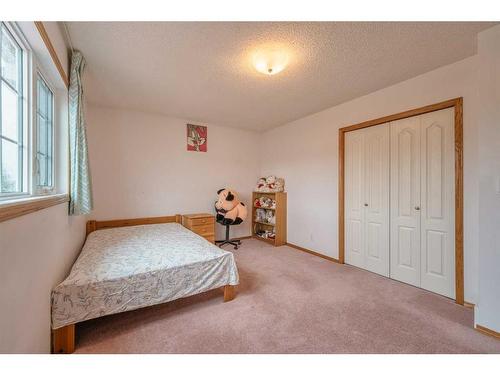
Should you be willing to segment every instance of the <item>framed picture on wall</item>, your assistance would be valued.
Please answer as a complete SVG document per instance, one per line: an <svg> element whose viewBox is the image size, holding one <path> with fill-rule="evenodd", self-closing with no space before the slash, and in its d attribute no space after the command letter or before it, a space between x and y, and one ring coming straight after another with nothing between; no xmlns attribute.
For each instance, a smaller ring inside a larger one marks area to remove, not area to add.
<svg viewBox="0 0 500 375"><path fill-rule="evenodd" d="M207 136L208 131L206 126L187 124L187 150L190 151L207 152Z"/></svg>

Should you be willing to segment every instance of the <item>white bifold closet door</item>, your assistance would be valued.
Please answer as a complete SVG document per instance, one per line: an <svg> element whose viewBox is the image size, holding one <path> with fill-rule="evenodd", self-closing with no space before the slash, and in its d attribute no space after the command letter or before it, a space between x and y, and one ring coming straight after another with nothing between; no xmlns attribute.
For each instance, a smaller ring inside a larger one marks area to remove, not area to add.
<svg viewBox="0 0 500 375"><path fill-rule="evenodd" d="M390 126L391 165L390 170L391 189L390 220L390 277L455 299L455 242L454 229L455 225L454 188L454 110L451 108L392 122Z"/></svg>
<svg viewBox="0 0 500 375"><path fill-rule="evenodd" d="M391 252L390 277L420 287L420 211L421 185L420 180L421 170L420 117L416 116L392 122L390 127L391 131L391 207L390 211L391 229L390 242Z"/></svg>
<svg viewBox="0 0 500 375"><path fill-rule="evenodd" d="M345 223L346 227L345 244L346 263L354 265L385 276L389 276L389 161L389 123L345 133Z"/></svg>
<svg viewBox="0 0 500 375"><path fill-rule="evenodd" d="M344 155L345 165L345 212L345 259L346 263L453 298L455 297L455 228L454 137L454 109L446 109L345 133Z"/></svg>

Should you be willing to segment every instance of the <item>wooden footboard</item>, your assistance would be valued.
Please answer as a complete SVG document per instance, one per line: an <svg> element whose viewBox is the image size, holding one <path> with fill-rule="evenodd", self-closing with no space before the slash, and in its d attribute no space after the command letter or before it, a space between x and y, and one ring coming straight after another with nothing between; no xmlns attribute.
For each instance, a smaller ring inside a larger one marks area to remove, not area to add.
<svg viewBox="0 0 500 375"><path fill-rule="evenodd" d="M69 354L74 352L75 348L75 326L76 325L72 324L52 331L52 353L59 354Z"/></svg>
<svg viewBox="0 0 500 375"><path fill-rule="evenodd" d="M224 288L224 302L227 302L233 300L235 297L235 287L231 285L225 285Z"/></svg>

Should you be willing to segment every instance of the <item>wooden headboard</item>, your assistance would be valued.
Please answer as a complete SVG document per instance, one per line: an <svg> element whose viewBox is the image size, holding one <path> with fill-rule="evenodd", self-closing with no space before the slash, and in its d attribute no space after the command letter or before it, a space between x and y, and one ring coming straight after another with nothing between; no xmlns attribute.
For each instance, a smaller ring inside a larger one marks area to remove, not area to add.
<svg viewBox="0 0 500 375"><path fill-rule="evenodd" d="M173 216L152 217L146 218L124 219L104 221L99 221L93 220L87 221L86 228L86 235L88 236L91 232L102 229L118 227L122 227L140 225L154 224L167 223L182 223L182 216L179 214L177 214Z"/></svg>

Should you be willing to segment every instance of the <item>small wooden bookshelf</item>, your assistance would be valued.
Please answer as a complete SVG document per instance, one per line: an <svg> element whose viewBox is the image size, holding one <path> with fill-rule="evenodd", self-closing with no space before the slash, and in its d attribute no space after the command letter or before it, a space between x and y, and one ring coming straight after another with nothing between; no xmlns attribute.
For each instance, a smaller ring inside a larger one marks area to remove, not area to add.
<svg viewBox="0 0 500 375"><path fill-rule="evenodd" d="M287 227L286 223L287 215L287 196L285 192L268 193L262 192L253 192L252 197L252 237L256 238L274 245L275 246L281 246L286 244L287 232ZM275 223L269 223L261 220L257 220L257 210L260 209L267 211L271 211L275 217ZM270 198L276 202L275 207L266 207L268 206L257 207L255 204L256 199L261 197ZM266 238L258 234L261 232L267 232L267 233L274 232L274 238Z"/></svg>

